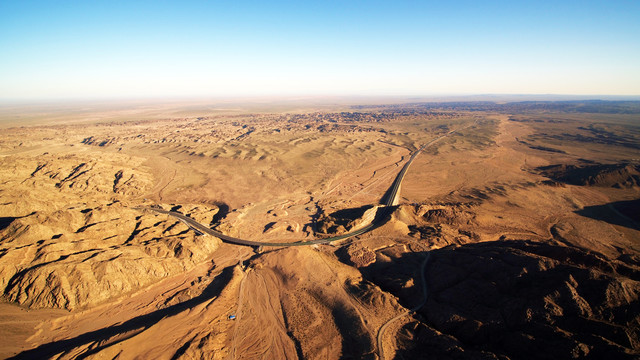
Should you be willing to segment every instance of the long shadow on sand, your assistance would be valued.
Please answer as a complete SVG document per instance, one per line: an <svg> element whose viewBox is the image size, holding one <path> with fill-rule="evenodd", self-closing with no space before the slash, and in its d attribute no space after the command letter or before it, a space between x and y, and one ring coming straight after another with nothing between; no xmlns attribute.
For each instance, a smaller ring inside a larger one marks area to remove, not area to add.
<svg viewBox="0 0 640 360"><path fill-rule="evenodd" d="M614 202L602 205L588 206L575 212L580 215L594 219L603 221L615 225L623 226L631 229L640 230L640 199L623 201Z"/></svg>
<svg viewBox="0 0 640 360"><path fill-rule="evenodd" d="M121 324L108 327L80 335L74 338L56 341L42 345L34 349L25 351L9 359L46 359L84 345L97 344L93 347L76 357L76 359L83 359L90 355L95 353L106 347L127 339L141 332L155 324L165 317L172 316L191 308L220 295L225 286L231 279L233 275L233 266L224 269L207 287L200 295L184 302L131 319ZM108 341L118 335L122 335L122 337Z"/></svg>
<svg viewBox="0 0 640 360"><path fill-rule="evenodd" d="M3 230L9 226L16 218L17 217L0 217L0 230Z"/></svg>
<svg viewBox="0 0 640 360"><path fill-rule="evenodd" d="M640 270L637 265L623 263L588 250L529 241L493 241L432 250L429 264L425 272L428 294L427 303L418 312L418 321L408 324L399 333L397 358L416 359L488 359L492 358L535 359L572 358L578 351L584 351L579 358L592 359L604 358L637 359L639 352L640 329L636 324L639 319L640 302L636 296L626 296L626 291L634 293L639 290ZM407 281L417 278L416 271L425 254L411 253L387 252L383 259L361 270L365 278L397 296L405 306L414 305L418 298L419 285Z"/></svg>

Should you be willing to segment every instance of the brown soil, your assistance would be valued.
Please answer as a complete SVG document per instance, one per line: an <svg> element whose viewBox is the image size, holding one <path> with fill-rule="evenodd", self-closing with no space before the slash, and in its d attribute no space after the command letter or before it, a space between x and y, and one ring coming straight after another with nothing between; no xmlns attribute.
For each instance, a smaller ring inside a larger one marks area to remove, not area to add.
<svg viewBox="0 0 640 360"><path fill-rule="evenodd" d="M405 348L397 353L406 358L421 358L420 354L456 358L501 358L526 359L551 358L605 358L628 359L636 358L640 329L637 316L640 310L640 266L622 261L609 260L599 254L576 248L518 241L501 241L465 245L455 248L445 248L432 251L428 274L430 298L420 312L424 321L408 323L403 330L402 339Z"/></svg>
<svg viewBox="0 0 640 360"><path fill-rule="evenodd" d="M640 165L623 163L617 164L609 164L605 165L601 164L593 165L553 165L541 167L537 169L542 175L549 177L557 181L575 185L582 185L608 187L623 188L628 188L640 186Z"/></svg>
<svg viewBox="0 0 640 360"><path fill-rule="evenodd" d="M640 268L639 183L640 135L636 115L539 111L508 112L518 106L484 108L477 104L442 105L442 109L422 104L318 107L218 110L215 106L159 106L127 111L111 109L81 116L54 111L33 119L30 127L5 128L0 136L0 290L1 358L226 358L378 358L377 333L385 323L423 301L419 270L428 250L431 255L426 272L428 301L415 315L401 317L386 329L382 342L385 357L454 359L633 358L640 355ZM382 198L409 155L421 145L456 128L460 130L425 150L415 159L401 186L399 203L385 221L368 233L332 244L304 247L255 249L227 244L196 232L174 218L136 208L154 206L179 211L228 235L259 241L298 241L346 233L370 224Z"/></svg>

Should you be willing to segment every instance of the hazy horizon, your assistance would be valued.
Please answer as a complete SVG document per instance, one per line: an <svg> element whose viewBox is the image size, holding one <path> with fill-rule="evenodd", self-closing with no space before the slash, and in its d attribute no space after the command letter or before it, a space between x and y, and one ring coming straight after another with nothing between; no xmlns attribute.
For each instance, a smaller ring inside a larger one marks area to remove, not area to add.
<svg viewBox="0 0 640 360"><path fill-rule="evenodd" d="M462 94L408 95L404 96L396 95L282 95L277 94L273 95L200 96L155 96L144 97L140 96L112 97L56 97L24 98L0 98L0 112L3 107L38 106L48 106L85 105L89 106L102 105L109 107L120 105L125 107L134 106L141 106L164 105L168 107L193 104L208 105L218 105L231 104L241 106L256 104L285 105L290 104L321 105L338 104L347 105L389 104L418 103L446 103L459 102L463 103L484 102L507 103L527 102L602 101L640 101L640 95L603 95L549 94Z"/></svg>
<svg viewBox="0 0 640 360"><path fill-rule="evenodd" d="M525 4L498 1L442 3L438 2L321 2L301 3L282 1L265 3L247 2L224 4L190 1L177 4L146 2L105 4L31 1L27 2L3 2L0 6L0 49L4 49L0 64L0 100L113 99L292 97L362 96L367 97L447 97L497 94L501 96L565 96L599 97L640 95L640 24L637 20L640 4L626 1L540 2Z"/></svg>

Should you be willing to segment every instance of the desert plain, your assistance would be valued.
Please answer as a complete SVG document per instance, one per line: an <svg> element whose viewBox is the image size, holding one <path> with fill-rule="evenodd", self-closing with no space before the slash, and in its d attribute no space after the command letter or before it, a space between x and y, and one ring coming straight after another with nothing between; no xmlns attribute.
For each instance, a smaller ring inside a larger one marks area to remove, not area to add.
<svg viewBox="0 0 640 360"><path fill-rule="evenodd" d="M1 105L0 117L0 357L20 359L518 359L637 359L640 351L640 101L395 102L350 100L331 103L222 102L46 105ZM226 236L265 243L260 246L243 246L197 231L179 219L152 209L178 212ZM404 165L421 149L405 173L393 202L384 199ZM327 239L303 246L271 246L267 243L299 243Z"/></svg>

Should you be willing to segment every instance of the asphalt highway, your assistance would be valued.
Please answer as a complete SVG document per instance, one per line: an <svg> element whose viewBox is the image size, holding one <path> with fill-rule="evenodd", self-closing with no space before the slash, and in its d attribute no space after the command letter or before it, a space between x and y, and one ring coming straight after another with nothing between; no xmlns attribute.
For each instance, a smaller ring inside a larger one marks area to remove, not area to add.
<svg viewBox="0 0 640 360"><path fill-rule="evenodd" d="M237 238L223 234L197 222L193 219L181 213L153 207L146 208L138 207L137 210L148 210L175 217L193 229L201 233L210 235L221 239L222 241L234 244L255 247L279 247L304 246L318 244L324 244L349 238L363 234L383 224L391 213L392 207L396 202L400 187L406 173L414 159L427 147L457 131L458 130L454 130L433 140L424 145L414 152L409 159L404 165L389 189L386 198L383 199L383 206L379 208L375 218L369 225L349 233L332 237L306 241L288 242L268 242L248 240Z"/></svg>

